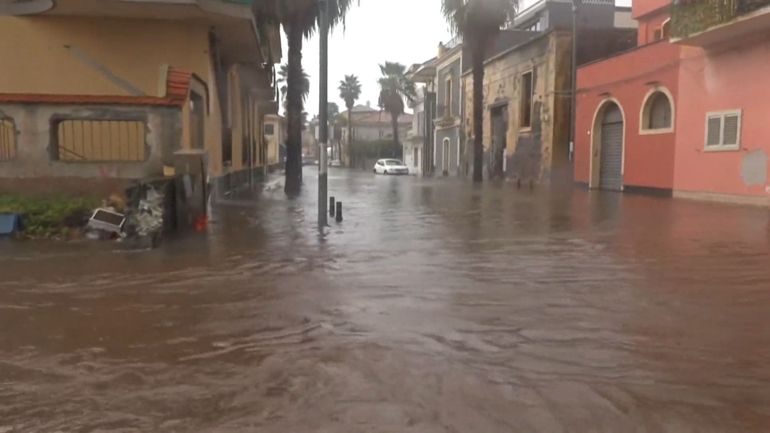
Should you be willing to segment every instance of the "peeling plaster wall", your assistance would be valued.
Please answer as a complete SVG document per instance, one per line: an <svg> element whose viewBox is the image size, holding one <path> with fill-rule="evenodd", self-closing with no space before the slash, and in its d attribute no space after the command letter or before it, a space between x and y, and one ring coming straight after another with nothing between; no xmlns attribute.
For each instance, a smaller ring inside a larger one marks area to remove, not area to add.
<svg viewBox="0 0 770 433"><path fill-rule="evenodd" d="M564 168L567 162L569 119L569 97L564 97L563 92L569 87L571 40L569 34L555 31L489 61L485 68L484 93L484 144L487 162L491 164L490 148L492 141L492 125L491 106L508 105L508 127L506 141L506 151L507 159L505 176L523 180L537 182L550 180L553 167ZM533 70L534 82L532 128L522 128L521 123L521 75ZM465 112L466 132L472 133L473 118L472 101L472 73L465 74Z"/></svg>

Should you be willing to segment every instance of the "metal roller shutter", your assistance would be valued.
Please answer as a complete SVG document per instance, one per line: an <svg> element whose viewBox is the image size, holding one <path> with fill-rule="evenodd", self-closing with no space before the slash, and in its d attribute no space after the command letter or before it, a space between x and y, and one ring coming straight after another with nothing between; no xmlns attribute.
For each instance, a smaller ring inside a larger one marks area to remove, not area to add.
<svg viewBox="0 0 770 433"><path fill-rule="evenodd" d="M601 135L601 153L600 188L603 189L621 191L623 186L623 177L622 173L623 157L622 143L624 126L621 119L619 123L615 114L612 109L605 117L605 122L602 126Z"/></svg>

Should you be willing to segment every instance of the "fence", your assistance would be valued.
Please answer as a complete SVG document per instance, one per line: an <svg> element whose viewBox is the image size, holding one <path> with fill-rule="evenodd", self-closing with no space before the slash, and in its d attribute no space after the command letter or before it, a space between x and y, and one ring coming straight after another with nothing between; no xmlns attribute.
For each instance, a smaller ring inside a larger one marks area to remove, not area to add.
<svg viewBox="0 0 770 433"><path fill-rule="evenodd" d="M91 120L70 119L57 121L54 125L54 159L69 162L140 162L146 160L147 156L146 145L146 129L144 121L132 120Z"/></svg>
<svg viewBox="0 0 770 433"><path fill-rule="evenodd" d="M10 161L16 158L16 131L14 122L9 119L0 119L0 161Z"/></svg>

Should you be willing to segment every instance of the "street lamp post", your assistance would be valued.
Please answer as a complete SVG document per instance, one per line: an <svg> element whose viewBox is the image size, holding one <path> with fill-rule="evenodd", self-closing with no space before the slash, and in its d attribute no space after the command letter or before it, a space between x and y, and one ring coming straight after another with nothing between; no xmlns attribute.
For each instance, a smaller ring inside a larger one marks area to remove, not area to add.
<svg viewBox="0 0 770 433"><path fill-rule="evenodd" d="M572 0L572 54L571 77L571 111L569 141L569 160L572 162L575 148L576 130L576 114L577 92L577 62L578 58L577 54L578 46L578 19L580 8L582 4L582 0Z"/></svg>
<svg viewBox="0 0 770 433"><path fill-rule="evenodd" d="M328 0L319 0L320 42L320 78L319 95L320 99L319 114L319 143L320 149L318 187L318 221L319 227L327 226L328 168L327 146L328 140L328 49L329 17Z"/></svg>

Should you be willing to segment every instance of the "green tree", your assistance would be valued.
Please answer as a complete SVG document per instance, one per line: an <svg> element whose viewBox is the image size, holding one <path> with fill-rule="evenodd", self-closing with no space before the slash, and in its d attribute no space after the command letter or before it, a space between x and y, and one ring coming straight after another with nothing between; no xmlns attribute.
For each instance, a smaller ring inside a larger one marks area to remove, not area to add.
<svg viewBox="0 0 770 433"><path fill-rule="evenodd" d="M284 104L284 109L286 109L286 102L288 90L288 65L282 64L278 72L276 81L279 86L279 91L281 100ZM309 75L303 70L301 75L302 77L302 93L301 93L303 104L306 101L310 91L310 82Z"/></svg>
<svg viewBox="0 0 770 433"><path fill-rule="evenodd" d="M474 139L473 178L474 182L483 182L483 104L484 61L486 56L486 48L492 44L501 27L509 20L513 19L518 6L518 0L442 0L442 11L454 34L463 38L463 42L471 53L473 84L473 133Z"/></svg>
<svg viewBox="0 0 770 433"><path fill-rule="evenodd" d="M345 102L347 110L347 127L348 131L347 156L348 161L350 161L352 144L352 128L353 124L352 113L355 103L360 97L362 90L362 88L358 77L354 75L346 75L344 80L340 81L339 90L340 96Z"/></svg>
<svg viewBox="0 0 770 433"><path fill-rule="evenodd" d="M404 114L405 104L405 100L413 101L416 95L414 83L407 79L406 74L406 67L402 64L390 62L385 62L380 68L382 76L379 80L380 89L379 102L379 106L391 115L394 142L399 145L399 128L398 121L400 116Z"/></svg>
<svg viewBox="0 0 770 433"><path fill-rule="evenodd" d="M328 3L328 8L330 15L330 22L332 26L343 22L346 13L352 5L353 0L327 0L323 2L316 0L267 0L254 3L258 14L262 13L279 21L282 25L288 41L288 54L286 82L287 141L285 193L291 196L299 194L302 180L301 141L304 84L302 60L303 41L315 31L319 23L319 5Z"/></svg>

